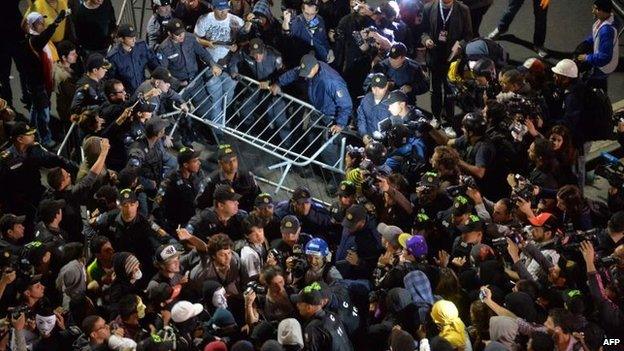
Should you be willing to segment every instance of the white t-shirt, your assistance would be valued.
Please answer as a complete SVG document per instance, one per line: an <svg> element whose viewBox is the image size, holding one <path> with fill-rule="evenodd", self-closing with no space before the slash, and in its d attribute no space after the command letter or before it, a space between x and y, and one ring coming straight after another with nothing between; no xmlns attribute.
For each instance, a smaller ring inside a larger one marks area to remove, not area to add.
<svg viewBox="0 0 624 351"><path fill-rule="evenodd" d="M228 13L227 18L221 21L216 20L213 12L200 16L195 27L194 32L197 36L210 41L227 42L232 42L235 38L237 32L241 29L245 22L238 16ZM228 54L229 48L225 45L216 45L214 49L206 48L215 62L223 58Z"/></svg>

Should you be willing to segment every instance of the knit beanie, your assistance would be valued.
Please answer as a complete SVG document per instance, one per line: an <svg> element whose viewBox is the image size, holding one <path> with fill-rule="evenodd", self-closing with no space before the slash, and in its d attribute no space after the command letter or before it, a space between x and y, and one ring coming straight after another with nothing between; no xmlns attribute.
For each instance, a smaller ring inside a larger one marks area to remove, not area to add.
<svg viewBox="0 0 624 351"><path fill-rule="evenodd" d="M297 320L293 318L288 318L281 321L278 326L278 342L283 345L299 345L299 347L303 347L304 345L301 326Z"/></svg>
<svg viewBox="0 0 624 351"><path fill-rule="evenodd" d="M433 320L440 328L440 336L449 342L454 348L465 346L465 326L459 317L458 309L453 302L446 300L438 300L433 306L431 312L431 316Z"/></svg>
<svg viewBox="0 0 624 351"><path fill-rule="evenodd" d="M138 268L140 264L137 258L133 255L129 255L125 260L124 263L125 271L128 276L132 276L133 273L136 268Z"/></svg>

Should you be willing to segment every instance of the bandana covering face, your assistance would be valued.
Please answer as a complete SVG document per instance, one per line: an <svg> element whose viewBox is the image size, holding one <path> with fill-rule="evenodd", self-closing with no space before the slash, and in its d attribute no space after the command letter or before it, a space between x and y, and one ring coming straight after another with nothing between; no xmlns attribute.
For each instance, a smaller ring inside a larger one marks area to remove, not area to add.
<svg viewBox="0 0 624 351"><path fill-rule="evenodd" d="M56 317L55 315L47 316L42 316L37 314L36 317L36 326L39 331L42 335L48 335L51 333L55 326L56 322Z"/></svg>

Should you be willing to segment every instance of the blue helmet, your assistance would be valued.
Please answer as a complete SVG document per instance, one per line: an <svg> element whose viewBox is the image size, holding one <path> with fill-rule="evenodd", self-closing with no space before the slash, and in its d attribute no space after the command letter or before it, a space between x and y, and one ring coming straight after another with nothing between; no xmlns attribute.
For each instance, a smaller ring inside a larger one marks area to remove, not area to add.
<svg viewBox="0 0 624 351"><path fill-rule="evenodd" d="M312 238L305 246L305 255L316 255L326 257L331 254L327 243L323 239L319 238Z"/></svg>

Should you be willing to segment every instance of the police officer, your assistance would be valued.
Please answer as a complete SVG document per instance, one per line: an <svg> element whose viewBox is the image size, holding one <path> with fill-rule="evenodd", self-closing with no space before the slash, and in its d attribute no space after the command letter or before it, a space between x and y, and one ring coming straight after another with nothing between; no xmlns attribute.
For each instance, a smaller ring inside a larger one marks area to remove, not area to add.
<svg viewBox="0 0 624 351"><path fill-rule="evenodd" d="M373 132L378 130L378 123L390 116L388 109L387 98L389 91L389 83L385 74L381 73L377 73L372 75L370 82L371 91L366 94L362 99L356 113L358 134L362 137L364 143L367 144L372 141L372 136Z"/></svg>
<svg viewBox="0 0 624 351"><path fill-rule="evenodd" d="M147 66L151 71L160 65L154 52L147 45L144 41L137 41L135 27L129 24L121 24L117 33L120 40L118 44L112 47L107 56L108 61L111 62L112 66L108 73L109 77L119 79L130 93L133 93L137 88L145 79L145 70Z"/></svg>
<svg viewBox="0 0 624 351"><path fill-rule="evenodd" d="M201 169L201 162L199 158L200 153L190 148L184 147L179 152L177 158L179 169L165 180L161 186L162 201L161 205L163 210L163 214L168 228L175 228L179 226L184 226L195 213L197 195L203 191L205 184Z"/></svg>
<svg viewBox="0 0 624 351"><path fill-rule="evenodd" d="M298 187L294 191L290 200L279 202L275 208L275 212L278 217L283 219L286 215L293 215L297 217L301 223L303 231L316 237L319 236L325 237L331 228L331 217L329 211L319 203L312 201L311 195L308 189L302 187Z"/></svg>
<svg viewBox="0 0 624 351"><path fill-rule="evenodd" d="M223 233L229 236L232 241L242 239L243 235L243 221L248 214L244 211L238 209L238 202L241 198L230 185L223 184L218 184L214 190L213 196L214 206L203 210L192 217L189 221L185 228L180 231L185 231L204 240L215 234Z"/></svg>
<svg viewBox="0 0 624 351"><path fill-rule="evenodd" d="M347 209L352 205L357 203L356 194L356 186L352 181L346 180L340 183L337 192L337 201L333 202L330 207L330 211L333 222L337 224L341 225L342 222Z"/></svg>
<svg viewBox="0 0 624 351"><path fill-rule="evenodd" d="M150 277L156 272L153 265L153 258L157 248L161 245L166 244L175 244L178 242L169 235L157 224L140 214L138 210L139 202L135 192L129 189L124 189L120 191L118 198L118 209L101 214L91 221L91 225L97 230L99 235L103 235L109 238L114 248L119 252L124 251L131 252L138 258L145 276Z"/></svg>
<svg viewBox="0 0 624 351"><path fill-rule="evenodd" d="M298 295L292 297L292 302L296 304L299 313L306 322L304 328L305 341L306 349L317 351L323 350L342 351L348 351L353 350L353 347L342 322L334 313L324 310L323 307L328 298L320 283L314 282L301 290Z"/></svg>
<svg viewBox="0 0 624 351"><path fill-rule="evenodd" d="M288 258L296 254L303 255L303 250L308 242L313 239L311 235L301 232L301 225L296 216L291 215L287 215L280 221L280 227L281 239L275 240L272 244L272 248L276 250L281 258L269 253L269 259L286 269L290 264Z"/></svg>
<svg viewBox="0 0 624 351"><path fill-rule="evenodd" d="M136 90L132 97L132 101L139 100L141 93L144 99L155 106L155 114L158 115L173 111L174 111L173 104L175 103L183 112L188 112L188 106L183 100L180 94L171 89L171 85L173 81L173 77L169 71L169 70L163 67L158 67L151 73L151 77L143 82ZM158 89L159 94L154 94L150 93L155 89Z"/></svg>
<svg viewBox="0 0 624 351"><path fill-rule="evenodd" d="M218 146L218 168L210 177L207 183L205 190L198 199L198 208L203 209L212 206L213 202L213 193L217 186L221 184L225 184L231 186L240 197L239 204L240 208L248 212L252 211L256 196L260 194L261 190L256 182L253 174L249 171L245 171L239 170L237 154L229 144L223 144Z"/></svg>
<svg viewBox="0 0 624 351"><path fill-rule="evenodd" d="M276 93L280 91L280 86L288 85L292 83L299 77L306 78L308 95L308 98L312 105L325 115L323 122L330 127L329 131L333 134L340 133L347 124L353 108L351 99L349 95L346 83L340 75L326 63L319 61L311 54L306 54L301 60L300 66L290 70L281 75L276 84L271 86L272 93ZM334 164L338 157L338 148L336 143L327 147L322 156L327 164ZM329 135L325 135L326 140L329 139Z"/></svg>
<svg viewBox="0 0 624 351"><path fill-rule="evenodd" d="M170 20L166 26L168 35L158 47L157 52L157 56L161 62L161 65L169 70L172 76L176 78L182 87L188 85L191 80L196 77L199 70L198 61L198 57L206 64L213 66L215 63L210 55L197 41L193 36L185 31L184 26L181 20L175 18Z"/></svg>
<svg viewBox="0 0 624 351"><path fill-rule="evenodd" d="M111 66L110 62L105 59L104 56L98 53L94 53L87 58L85 75L76 82L77 89L74 95L71 105L71 112L75 114L79 114L86 109L97 109L107 100L104 94L102 81Z"/></svg>
<svg viewBox="0 0 624 351"><path fill-rule="evenodd" d="M153 117L145 124L145 136L139 139L130 147L128 165L139 169L140 180L143 187L148 194L155 195L158 186L163 179L176 170L177 166L177 161L166 149L164 142L165 132L165 128L168 124L168 122L160 118Z"/></svg>
<svg viewBox="0 0 624 351"><path fill-rule="evenodd" d="M270 46L266 46L262 40L258 38L254 38L249 43L248 51L241 50L234 55L229 65L231 77L236 77L240 70L243 74L260 81L260 89L264 89L268 88L269 84L274 83L283 69L282 57L280 53ZM269 99L264 99L266 93L254 93L248 97L248 101L241 109L243 116L248 116L252 114L254 110L263 110L268 107L266 114L267 118L263 125L258 126L263 129L268 124L276 125L279 129L278 133L280 137L284 142L285 148L289 148L291 144L287 138L291 133L291 129L287 122L286 104L283 99L273 97ZM259 101L267 100L264 108L257 106ZM253 121L245 121L250 123Z"/></svg>
<svg viewBox="0 0 624 351"><path fill-rule="evenodd" d="M23 122L17 122L11 130L12 145L5 151L0 154L0 204L4 213L12 213L18 215L26 215L28 220L32 220L36 211L36 207L40 201L45 190L41 183L41 168L61 167L73 174L77 173L78 167L70 161L46 150L42 146L35 142L35 136L36 130Z"/></svg>
<svg viewBox="0 0 624 351"><path fill-rule="evenodd" d="M385 74L392 83L393 88L401 90L408 95L409 101L412 105L416 103L416 96L426 93L429 89L429 81L425 75L420 65L415 61L406 57L407 53L407 47L402 43L395 43L392 46L388 57L377 64L373 69L374 72L380 72Z"/></svg>
<svg viewBox="0 0 624 351"><path fill-rule="evenodd" d="M171 4L171 0L152 0L153 14L148 21L146 32L146 41L149 48L155 51L158 45L164 41L167 37L167 32L166 28L168 24L173 18Z"/></svg>
<svg viewBox="0 0 624 351"><path fill-rule="evenodd" d="M269 193L261 193L256 198L254 202L254 209L250 213L264 220L264 230L265 236L269 242L281 238L280 225L280 219L274 214L274 204L273 199Z"/></svg>

